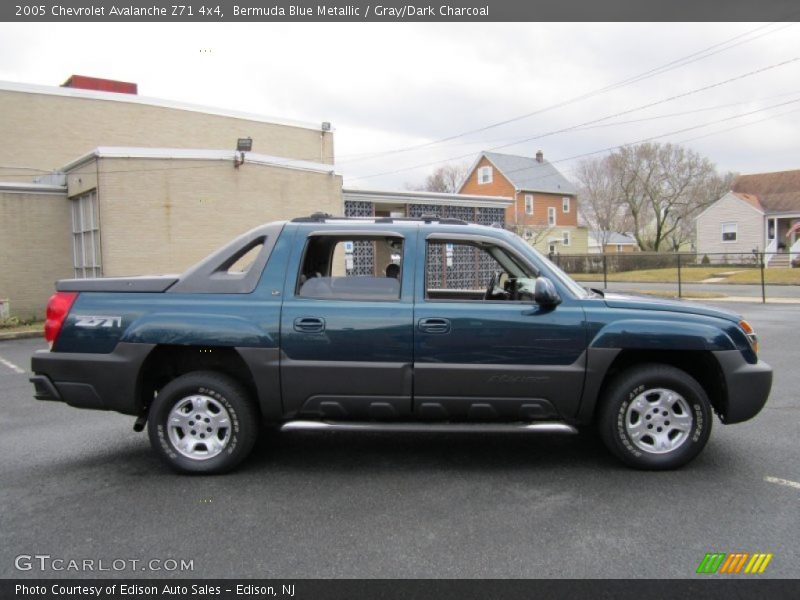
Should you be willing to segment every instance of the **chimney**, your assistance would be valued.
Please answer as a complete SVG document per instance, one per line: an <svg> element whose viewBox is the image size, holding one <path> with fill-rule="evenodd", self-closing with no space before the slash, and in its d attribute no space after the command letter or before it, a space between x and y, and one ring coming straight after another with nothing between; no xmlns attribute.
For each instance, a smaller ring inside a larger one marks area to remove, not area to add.
<svg viewBox="0 0 800 600"><path fill-rule="evenodd" d="M138 91L138 87L136 83L125 82L100 78L90 77L78 75L72 75L60 86L62 87L98 91L121 93L136 95Z"/></svg>
<svg viewBox="0 0 800 600"><path fill-rule="evenodd" d="M543 163L543 154L542 150L538 150L536 154L536 161L540 163Z"/></svg>

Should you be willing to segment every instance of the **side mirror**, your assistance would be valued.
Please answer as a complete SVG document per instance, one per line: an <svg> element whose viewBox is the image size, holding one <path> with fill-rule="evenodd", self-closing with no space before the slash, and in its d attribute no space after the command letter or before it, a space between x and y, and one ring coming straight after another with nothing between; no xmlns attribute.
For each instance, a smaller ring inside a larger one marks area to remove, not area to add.
<svg viewBox="0 0 800 600"><path fill-rule="evenodd" d="M545 277L539 277L535 280L534 299L535 303L544 307L554 307L562 302L562 300L551 280Z"/></svg>

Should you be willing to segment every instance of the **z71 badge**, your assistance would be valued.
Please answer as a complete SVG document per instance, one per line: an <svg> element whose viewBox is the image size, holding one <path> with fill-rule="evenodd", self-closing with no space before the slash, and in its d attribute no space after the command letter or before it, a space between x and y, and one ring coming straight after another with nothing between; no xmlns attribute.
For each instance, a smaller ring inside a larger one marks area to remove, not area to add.
<svg viewBox="0 0 800 600"><path fill-rule="evenodd" d="M75 327L96 328L108 328L121 327L122 317L118 316L88 316L76 315Z"/></svg>

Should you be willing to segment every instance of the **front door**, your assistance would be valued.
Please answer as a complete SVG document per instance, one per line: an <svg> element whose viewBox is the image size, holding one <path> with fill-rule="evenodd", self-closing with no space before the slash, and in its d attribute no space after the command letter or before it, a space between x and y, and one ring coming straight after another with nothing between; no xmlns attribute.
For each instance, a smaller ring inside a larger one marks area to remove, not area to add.
<svg viewBox="0 0 800 600"><path fill-rule="evenodd" d="M412 373L413 260L408 257L407 240L400 234L390 232L317 234L301 229L296 234L306 238L305 245L297 244L288 268L281 318L281 385L285 411L289 418L319 418L331 420L351 420L407 418L411 413Z"/></svg>
<svg viewBox="0 0 800 600"><path fill-rule="evenodd" d="M420 417L430 419L532 421L576 414L583 386L586 340L584 311L576 299L564 295L562 304L553 308L541 308L532 302L532 287L536 274L532 266L510 248L466 236L462 239L439 239L432 236L418 241L420 257L425 256L425 265L416 281L415 330L414 412Z"/></svg>

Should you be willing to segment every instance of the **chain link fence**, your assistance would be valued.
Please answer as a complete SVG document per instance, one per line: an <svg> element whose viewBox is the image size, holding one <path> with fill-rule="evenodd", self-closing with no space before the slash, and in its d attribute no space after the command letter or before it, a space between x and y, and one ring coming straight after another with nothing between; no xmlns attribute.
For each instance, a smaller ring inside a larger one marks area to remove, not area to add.
<svg viewBox="0 0 800 600"><path fill-rule="evenodd" d="M678 253L621 252L600 254L550 254L549 259L578 281L588 286L658 295L708 299L741 296L766 303L768 297L800 299L800 254L785 252L711 253L682 252Z"/></svg>

